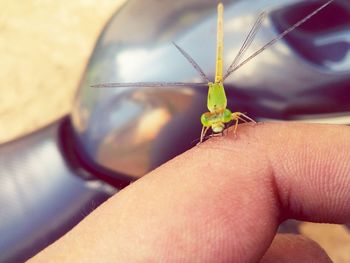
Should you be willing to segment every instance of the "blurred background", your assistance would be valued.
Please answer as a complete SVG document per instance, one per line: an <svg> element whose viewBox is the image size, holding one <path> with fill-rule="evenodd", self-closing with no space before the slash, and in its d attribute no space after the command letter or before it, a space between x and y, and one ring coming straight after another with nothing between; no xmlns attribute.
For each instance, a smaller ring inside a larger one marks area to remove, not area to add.
<svg viewBox="0 0 350 263"><path fill-rule="evenodd" d="M112 14L123 4L126 0L104 0L97 2L92 0L62 1L50 1L38 0L20 1L0 0L0 78L1 82L0 91L0 143L16 138L46 125L64 115L70 111L77 86L97 38L103 27Z"/></svg>
<svg viewBox="0 0 350 263"><path fill-rule="evenodd" d="M111 16L126 0L101 0L97 2L92 0L82 0L70 1L66 0L56 1L30 0L24 1L0 0L0 133L0 143L6 142L36 130L67 114L71 109L78 84L98 36L105 24ZM303 223L300 228L301 232L321 245L331 257L334 262L345 263L350 261L350 233L345 227L336 225Z"/></svg>

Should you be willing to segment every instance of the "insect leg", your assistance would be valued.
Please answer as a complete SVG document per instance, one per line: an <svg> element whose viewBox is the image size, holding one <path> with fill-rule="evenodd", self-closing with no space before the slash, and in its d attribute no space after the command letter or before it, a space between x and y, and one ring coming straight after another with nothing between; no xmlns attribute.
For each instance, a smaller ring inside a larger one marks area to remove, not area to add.
<svg viewBox="0 0 350 263"><path fill-rule="evenodd" d="M234 137L236 137L237 131L239 120L240 119L237 115L237 118L235 120L234 130L233 131Z"/></svg>
<svg viewBox="0 0 350 263"><path fill-rule="evenodd" d="M257 122L248 116L242 113L239 113L239 114L238 118L245 122L248 122L242 118L240 117L242 116L251 122L256 123L257 123Z"/></svg>
<svg viewBox="0 0 350 263"><path fill-rule="evenodd" d="M234 120L235 121L233 133L234 133L234 136L236 136L237 128L238 128L238 124L240 120L244 122L244 123L251 122L255 124L257 122L251 118L243 113L239 112L235 112L233 113L232 114L232 120Z"/></svg>
<svg viewBox="0 0 350 263"><path fill-rule="evenodd" d="M197 145L203 142L205 138L205 136L207 132L210 127L207 127L203 126L202 129L199 143Z"/></svg>

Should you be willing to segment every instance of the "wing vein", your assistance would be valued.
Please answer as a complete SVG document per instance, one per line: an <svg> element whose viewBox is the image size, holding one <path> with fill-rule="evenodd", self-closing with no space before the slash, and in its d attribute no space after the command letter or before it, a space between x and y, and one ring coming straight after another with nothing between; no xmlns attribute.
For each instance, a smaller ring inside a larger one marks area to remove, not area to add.
<svg viewBox="0 0 350 263"><path fill-rule="evenodd" d="M327 6L332 2L335 0L329 0L324 4L319 7L311 13L302 19L297 22L292 26L287 29L267 43L262 47L247 58L245 60L234 67L226 73L226 78L235 71L244 65L252 59L274 44L281 39L290 32L304 23Z"/></svg>
<svg viewBox="0 0 350 263"><path fill-rule="evenodd" d="M204 72L195 60L184 50L174 42L172 42L173 44L187 60L196 70L201 76L204 81L209 82L211 81L207 77Z"/></svg>
<svg viewBox="0 0 350 263"><path fill-rule="evenodd" d="M130 83L132 82L128 83L102 83L90 86L96 88L108 88L127 87L175 87L179 86L186 87L186 86L191 87L201 87L208 86L208 84L206 83L195 83L175 82L138 82Z"/></svg>
<svg viewBox="0 0 350 263"><path fill-rule="evenodd" d="M263 21L266 16L266 12L261 12L263 13L260 13L253 26L249 32L246 38L237 55L229 67L225 74L223 79L225 79L229 76L229 72L231 72L233 68L235 68L240 61L247 50L252 43L263 22Z"/></svg>

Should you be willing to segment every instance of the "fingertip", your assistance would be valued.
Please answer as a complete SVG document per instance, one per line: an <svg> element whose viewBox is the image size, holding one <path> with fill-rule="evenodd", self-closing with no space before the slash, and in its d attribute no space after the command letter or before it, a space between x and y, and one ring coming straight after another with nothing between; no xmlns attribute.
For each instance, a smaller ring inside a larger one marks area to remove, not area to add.
<svg viewBox="0 0 350 263"><path fill-rule="evenodd" d="M332 262L332 261L323 249L315 242L301 235L289 234L277 234L273 241L271 245L263 257L260 263L272 263L279 262L290 263L295 262L304 263L302 262L309 263L315 262L320 263L328 263Z"/></svg>

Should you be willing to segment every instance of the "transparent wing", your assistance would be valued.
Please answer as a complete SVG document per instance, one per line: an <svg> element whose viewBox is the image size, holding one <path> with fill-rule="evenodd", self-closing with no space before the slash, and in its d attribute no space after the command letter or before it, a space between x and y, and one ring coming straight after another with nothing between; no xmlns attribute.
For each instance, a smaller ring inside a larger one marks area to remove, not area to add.
<svg viewBox="0 0 350 263"><path fill-rule="evenodd" d="M266 16L266 12L261 12L263 13L260 13L257 19L254 24L249 33L245 39L243 44L240 49L237 55L234 60L229 67L224 76L223 79L224 80L228 77L230 73L229 72L234 68L235 68L240 61L247 50L253 41L262 24L264 19Z"/></svg>
<svg viewBox="0 0 350 263"><path fill-rule="evenodd" d="M304 23L324 8L334 1L335 0L329 0L311 13L299 21L289 28L284 31L276 37L270 41L261 48L255 52L247 58L245 60L234 67L226 73L225 78L226 78L236 70L244 65L252 59L258 55L266 49L274 44L281 39L290 32Z"/></svg>
<svg viewBox="0 0 350 263"><path fill-rule="evenodd" d="M187 52L180 47L174 42L172 42L174 45L181 53L191 64L201 76L203 80L207 81L205 82L210 82L210 81L198 64L195 61Z"/></svg>
<svg viewBox="0 0 350 263"><path fill-rule="evenodd" d="M192 87L207 87L209 83L193 83L173 82L137 82L133 83L104 83L93 85L90 87L99 88L108 88L127 87L175 87L180 86L185 87L183 86Z"/></svg>

